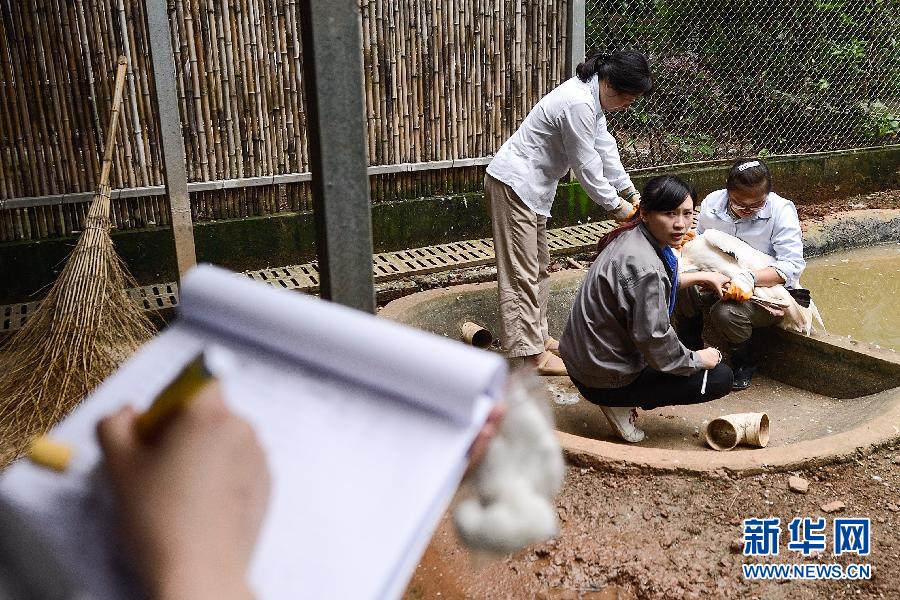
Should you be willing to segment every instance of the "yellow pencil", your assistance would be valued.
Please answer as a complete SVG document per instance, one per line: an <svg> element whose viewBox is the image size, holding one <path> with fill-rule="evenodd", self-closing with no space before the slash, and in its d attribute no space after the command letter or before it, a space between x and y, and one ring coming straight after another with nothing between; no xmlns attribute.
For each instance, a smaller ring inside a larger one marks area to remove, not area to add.
<svg viewBox="0 0 900 600"><path fill-rule="evenodd" d="M73 455L73 451L71 447L55 440L46 435L43 435L36 438L32 441L27 454L29 459L34 463L40 466L59 472L65 472Z"/></svg>
<svg viewBox="0 0 900 600"><path fill-rule="evenodd" d="M201 352L183 368L174 379L154 400L152 404L145 412L138 416L135 422L135 428L138 438L145 443L153 440L171 419L184 409L193 397L207 384L215 379L207 367L204 353Z"/></svg>
<svg viewBox="0 0 900 600"><path fill-rule="evenodd" d="M216 379L206 366L205 356L202 351L182 369L170 384L166 386L154 400L149 409L137 417L135 424L135 430L140 440L146 443L152 441L164 427L206 385ZM73 448L44 435L33 440L27 452L28 458L37 465L60 472L66 471L73 454Z"/></svg>

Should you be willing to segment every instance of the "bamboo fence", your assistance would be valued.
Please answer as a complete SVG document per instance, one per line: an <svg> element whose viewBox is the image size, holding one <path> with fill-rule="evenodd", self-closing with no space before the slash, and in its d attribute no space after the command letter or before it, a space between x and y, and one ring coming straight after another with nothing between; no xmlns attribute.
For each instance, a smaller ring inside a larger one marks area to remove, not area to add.
<svg viewBox="0 0 900 600"><path fill-rule="evenodd" d="M539 98L566 78L566 0L360 0L369 162L372 166L484 157L495 152ZM143 0L0 0L0 200L93 191L105 126L99 116L107 113L117 55L127 55L130 64L111 179L113 189L162 185L159 135L153 116L154 96ZM168 0L189 182L202 182L307 172L309 168L298 0ZM312 209L309 181L191 193L194 220L227 219ZM480 189L483 165L371 175L373 203L409 197L460 193ZM0 210L0 241L40 239L71 234L83 226L88 204L84 202ZM113 199L110 216L114 227L125 229L168 225L169 218L165 195Z"/></svg>

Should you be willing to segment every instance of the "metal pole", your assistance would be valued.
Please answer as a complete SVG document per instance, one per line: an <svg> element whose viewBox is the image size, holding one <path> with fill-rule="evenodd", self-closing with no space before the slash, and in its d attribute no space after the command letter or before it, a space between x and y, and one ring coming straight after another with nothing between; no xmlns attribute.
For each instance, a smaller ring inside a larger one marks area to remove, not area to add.
<svg viewBox="0 0 900 600"><path fill-rule="evenodd" d="M575 69L579 63L583 62L586 54L586 48L585 31L586 27L585 6L585 0L571 0L569 3L569 8L567 16L567 35L569 42L568 46L567 67L570 76L575 75Z"/></svg>
<svg viewBox="0 0 900 600"><path fill-rule="evenodd" d="M307 132L309 145L318 263L321 278L320 293L322 297L354 308L375 313L375 298L372 266L373 250L369 180L367 173L367 155L362 58L361 17L357 0L307 0L300 2L305 86L308 113Z"/></svg>
<svg viewBox="0 0 900 600"><path fill-rule="evenodd" d="M157 114L162 142L161 147L164 169L164 183L168 193L175 251L179 277L196 264L196 256L186 170L184 144L176 88L174 58L166 0L145 0L145 5L157 103Z"/></svg>

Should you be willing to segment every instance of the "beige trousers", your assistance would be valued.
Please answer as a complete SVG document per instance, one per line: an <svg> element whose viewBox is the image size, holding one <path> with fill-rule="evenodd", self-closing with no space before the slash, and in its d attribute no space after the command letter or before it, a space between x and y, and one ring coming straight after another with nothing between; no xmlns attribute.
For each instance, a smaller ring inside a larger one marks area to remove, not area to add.
<svg viewBox="0 0 900 600"><path fill-rule="evenodd" d="M508 357L514 358L538 354L544 351L544 340L548 337L547 318L547 308L549 297L549 250L546 234L546 217L535 214L508 185L486 174L485 179L485 196L491 217L497 270L500 322L500 337L502 346Z"/></svg>

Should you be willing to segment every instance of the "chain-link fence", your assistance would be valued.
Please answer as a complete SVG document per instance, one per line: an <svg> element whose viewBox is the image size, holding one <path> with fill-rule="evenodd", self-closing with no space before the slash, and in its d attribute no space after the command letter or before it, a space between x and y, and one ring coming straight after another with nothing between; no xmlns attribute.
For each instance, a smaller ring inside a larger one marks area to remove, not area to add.
<svg viewBox="0 0 900 600"><path fill-rule="evenodd" d="M610 116L610 126L619 140L623 161L632 168L738 156L796 153L874 146L900 142L900 0L588 0L586 4L586 45L589 50L635 49L650 55L657 87L653 95L636 103L632 109Z"/></svg>

